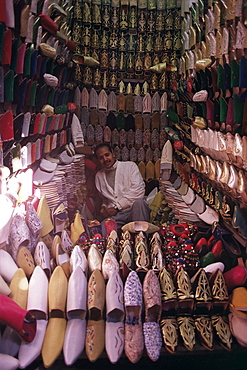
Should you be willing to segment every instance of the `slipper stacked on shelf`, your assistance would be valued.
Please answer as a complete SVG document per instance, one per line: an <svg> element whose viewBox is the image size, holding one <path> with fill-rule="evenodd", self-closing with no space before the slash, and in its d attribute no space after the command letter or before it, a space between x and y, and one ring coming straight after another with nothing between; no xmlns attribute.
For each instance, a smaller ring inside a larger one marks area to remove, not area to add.
<svg viewBox="0 0 247 370"><path fill-rule="evenodd" d="M80 120L85 141L88 145L97 145L103 142L109 142L114 149L117 159L125 161L129 160L137 162L143 177L147 182L154 179L158 180L159 176L160 158L160 152L166 140L167 135L164 129L166 123L161 118L162 114L166 116L166 103L163 106L151 104L153 100L158 99L154 96L151 98L150 94L146 94L144 98L149 98L150 108L143 111L142 97L139 95L134 96L131 92L125 96L122 92L118 96L112 91L108 96L106 90L101 90L98 94L93 87L88 93L86 86L81 91L82 103ZM117 107L117 103L112 106L112 100L117 101L120 96L124 102L130 98L135 102L138 96L141 100L140 108L135 108L133 104L132 110L126 108L125 104L121 107ZM101 98L103 92L106 100L105 104L102 104ZM167 93L163 98L167 100Z"/></svg>
<svg viewBox="0 0 247 370"><path fill-rule="evenodd" d="M245 223L242 218L246 208L246 129L245 114L246 96L245 71L246 59L244 43L246 36L245 10L242 3L235 6L219 4L206 4L201 3L193 4L186 10L182 9L182 24L183 28L182 53L179 63L178 73L181 79L177 87L174 103L167 108L168 124L178 133L184 144L181 150L174 148L174 158L173 165L178 174L189 184L196 193L204 199L207 205L219 213L220 219L244 246L246 242ZM182 168L188 164L190 165L187 180ZM199 25L205 25L205 33L201 34ZM237 210L240 220L235 225L235 217ZM225 19L221 23L219 19ZM243 210L239 213L239 208Z"/></svg>
<svg viewBox="0 0 247 370"><path fill-rule="evenodd" d="M129 360L134 363L138 362L144 353L144 348L151 361L157 361L160 356L162 347L162 336L166 350L172 353L178 351L181 342L189 351L196 350L200 344L210 351L215 348L214 342L219 342L226 349L231 349L231 334L226 316L229 300L227 291L234 291L239 285L244 286L246 279L246 268L244 280L242 270L234 268L224 272L224 264L215 262L200 268L199 259L194 249L205 250L199 242L202 235L207 234L198 231L196 226L185 224L171 224L162 229L146 222L135 222L124 225L122 238L119 242L114 229L110 232L104 248L99 248L95 238L87 241L89 248L82 248L70 242L68 235L55 236L50 250L46 255L47 261L40 260L36 257L37 265L31 274L29 286L25 272L16 265L8 252L2 251L3 258L9 258L13 265L12 272L0 264L1 277L10 281L11 296L18 298L21 305L28 296L28 307L36 316L38 330L28 354L21 347L11 346L19 355L20 364L29 364L36 359L41 350L44 366L51 366L63 350L64 361L70 366L77 360L84 350L89 360L94 361L100 357L105 349L110 362L116 363L124 351ZM221 238L220 242L228 243L228 253L236 249L223 229L217 228L210 234L215 238ZM36 296L34 285L36 279L42 280L42 295ZM26 283L25 294L18 292L19 281L25 279ZM49 319L47 323L46 299L46 288L48 289L49 311ZM0 339L2 346L7 334ZM115 345L111 346L113 337ZM54 263L48 263L53 259Z"/></svg>
<svg viewBox="0 0 247 370"><path fill-rule="evenodd" d="M198 342L208 350L213 350L216 338L224 348L230 350L232 341L231 334L225 310L217 310L221 304L226 308L225 304L228 302L228 295L222 272L216 269L214 273L220 275L217 279L221 279L221 293L223 298L216 297L217 285L220 281L214 282L214 286L210 285L208 278L208 274L202 269L198 270L191 280L185 270L181 266L176 272L173 279L169 272L164 268L159 275L162 297L162 314L160 324L165 348L171 353L176 353L181 339L184 346L190 351L196 348ZM211 303L215 301L215 308ZM211 298L213 293L215 300ZM218 298L222 302L217 302ZM218 329L222 326L221 330Z"/></svg>

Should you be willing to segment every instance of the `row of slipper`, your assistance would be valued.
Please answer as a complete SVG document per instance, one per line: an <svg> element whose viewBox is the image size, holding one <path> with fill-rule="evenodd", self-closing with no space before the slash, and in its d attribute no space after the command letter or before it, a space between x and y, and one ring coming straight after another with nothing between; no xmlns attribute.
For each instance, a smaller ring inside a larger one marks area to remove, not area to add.
<svg viewBox="0 0 247 370"><path fill-rule="evenodd" d="M159 281L154 271L150 270L146 275L142 284L136 272L130 272L124 285L117 271L113 271L106 285L102 273L97 269L93 271L87 284L86 276L78 264L68 280L61 266L56 267L49 282L43 270L38 265L35 269L28 284L25 274L21 268L17 270L10 282L10 296L21 308L26 309L35 316L37 327L36 335L27 343L22 342L16 333L7 326L3 335L0 346L1 352L13 356L18 356L21 368L25 368L41 354L45 367L51 366L63 350L64 361L68 365L73 364L85 348L86 354L90 361L95 361L102 353L105 348L111 362L116 363L124 351L130 361L136 363L141 357L145 346L148 356L154 361L158 360L162 346L162 339L159 320L161 316L163 299L163 310L172 305L175 300L180 308L178 319L182 326L188 321L187 313L184 317L184 305L189 309L194 296L190 285L190 281L184 270L180 269L177 275L177 281L179 285L176 290L172 289L171 281L165 269ZM220 270L216 270L213 281L214 287L211 291L214 295L212 302L209 293L207 300L204 293L202 300L207 306L213 303L223 308L223 314L228 304L228 294L225 286L223 295L222 284L224 280ZM197 283L198 288L208 292L208 287L201 283L206 274L201 271ZM1 318L15 330L15 326L9 319L11 309ZM196 298L197 302L201 302L201 295L197 292ZM190 290L181 282L185 280L190 286ZM143 320L143 299L145 307L145 319ZM22 294L20 290L20 281L23 281ZM163 325L162 334L167 334ZM106 303L106 317L103 316ZM37 292L37 282L41 289ZM163 292L161 296L160 282ZM111 346L113 340L116 346Z"/></svg>

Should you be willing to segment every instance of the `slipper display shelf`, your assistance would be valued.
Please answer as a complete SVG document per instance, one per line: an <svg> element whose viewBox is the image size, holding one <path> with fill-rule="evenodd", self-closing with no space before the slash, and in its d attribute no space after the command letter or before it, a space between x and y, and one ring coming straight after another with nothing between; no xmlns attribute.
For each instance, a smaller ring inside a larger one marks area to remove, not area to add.
<svg viewBox="0 0 247 370"><path fill-rule="evenodd" d="M181 345L179 345L175 354L170 353L164 349L162 349L159 359L155 362L151 361L148 356L144 353L141 359L135 364L131 363L124 354L122 356L116 364L111 364L105 351L96 362L90 362L87 358L86 354L82 353L79 359L71 366L65 366L62 354L49 369L52 370L62 370L69 369L74 370L78 369L93 370L99 368L104 370L117 369L123 370L127 368L131 370L139 369L146 370L166 369L170 370L179 368L187 370L196 369L200 368L202 370L214 369L237 370L244 370L247 359L247 350L236 343L233 343L231 352L224 350L220 345L216 344L213 351L205 350L200 344L196 344L193 351L189 351ZM38 357L32 364L27 367L27 370L45 370L41 357Z"/></svg>
<svg viewBox="0 0 247 370"><path fill-rule="evenodd" d="M247 226L245 213L247 209L246 193L247 189L246 184L246 168L244 162L240 157L218 150L213 150L213 143L210 148L205 148L194 136L206 135L207 129L201 129L193 127L193 124L188 127L182 119L180 123L174 123L172 117L169 121L169 125L181 140L182 144L182 148L177 149L174 141L171 140L173 144L173 169L180 178L188 184L195 194L202 198L206 204L217 212L219 216L219 221L221 225L229 230L237 241L245 248L247 247ZM242 137L236 133L232 135L232 139L236 142L243 142ZM227 134L219 133L220 140L227 146ZM191 106L194 103L190 102ZM203 138L203 141L207 138Z"/></svg>

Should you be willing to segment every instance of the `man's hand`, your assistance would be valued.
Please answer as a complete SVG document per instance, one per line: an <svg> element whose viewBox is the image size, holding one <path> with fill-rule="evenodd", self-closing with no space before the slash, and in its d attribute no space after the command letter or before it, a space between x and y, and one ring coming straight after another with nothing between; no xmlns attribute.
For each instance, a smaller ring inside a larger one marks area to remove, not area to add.
<svg viewBox="0 0 247 370"><path fill-rule="evenodd" d="M113 207L106 208L108 207L103 206L100 211L104 218L111 217L116 215L118 211Z"/></svg>

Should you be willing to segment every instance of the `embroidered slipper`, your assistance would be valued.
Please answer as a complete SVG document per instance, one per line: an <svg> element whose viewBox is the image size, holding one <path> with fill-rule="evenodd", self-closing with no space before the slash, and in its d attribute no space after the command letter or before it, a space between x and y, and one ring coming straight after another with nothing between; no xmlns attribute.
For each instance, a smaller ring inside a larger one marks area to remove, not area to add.
<svg viewBox="0 0 247 370"><path fill-rule="evenodd" d="M125 314L124 307L124 290L123 283L119 275L118 271L113 271L113 272L108 281L106 287L106 318L105 341L105 346L108 357L111 363L116 363L121 356L124 348L124 324L123 322ZM116 344L113 347L112 343Z"/></svg>
<svg viewBox="0 0 247 370"><path fill-rule="evenodd" d="M86 335L86 339L85 350L89 361L93 362L97 360L102 353L104 349L105 343L105 324L103 318L103 311L105 306L106 292L105 284L103 276L99 270L95 269L92 273L89 279L88 284L88 298L87 302L88 306L88 317Z"/></svg>
<svg viewBox="0 0 247 370"><path fill-rule="evenodd" d="M143 325L144 341L148 356L153 361L157 361L160 355L161 350L162 346L162 341L159 323L161 315L161 294L159 282L158 278L153 270L149 270L146 275L143 282L143 292L145 311L145 321Z"/></svg>
<svg viewBox="0 0 247 370"><path fill-rule="evenodd" d="M105 280L109 280L111 276L115 271L118 272L119 272L119 264L116 258L111 249L107 249L104 255L102 263L102 273Z"/></svg>
<svg viewBox="0 0 247 370"><path fill-rule="evenodd" d="M125 283L124 290L124 300L126 316L125 327L125 346L124 344L125 353L129 360L133 363L137 363L140 359L142 355L144 348L144 342L142 324L141 315L143 303L142 292L142 286L139 277L135 271L131 271L128 276Z"/></svg>

